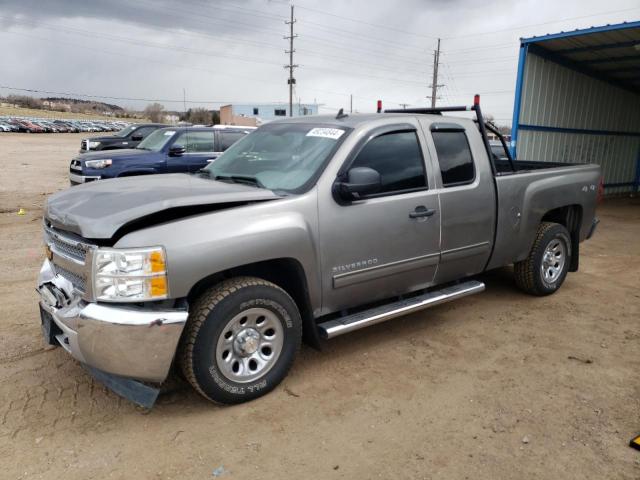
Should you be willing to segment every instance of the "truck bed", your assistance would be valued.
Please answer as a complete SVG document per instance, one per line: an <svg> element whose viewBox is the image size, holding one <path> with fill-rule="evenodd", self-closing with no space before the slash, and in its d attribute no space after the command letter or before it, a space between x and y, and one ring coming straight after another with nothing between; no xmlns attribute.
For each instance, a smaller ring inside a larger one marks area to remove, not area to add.
<svg viewBox="0 0 640 480"><path fill-rule="evenodd" d="M548 212L559 206L574 206L579 207L582 221L579 235L580 241L587 237L594 214L600 176L600 166L592 164L572 164L552 162L515 161L516 172L513 171L506 160L507 172L495 176L498 203L496 233L494 249L488 268L494 268L522 260L528 255L540 221L541 212Z"/></svg>
<svg viewBox="0 0 640 480"><path fill-rule="evenodd" d="M582 165L577 163L567 163L540 161L522 160L514 160L513 165L515 172L514 172L510 163L508 160L501 160L493 158L497 173L502 174L518 173L520 172L564 167L571 166Z"/></svg>

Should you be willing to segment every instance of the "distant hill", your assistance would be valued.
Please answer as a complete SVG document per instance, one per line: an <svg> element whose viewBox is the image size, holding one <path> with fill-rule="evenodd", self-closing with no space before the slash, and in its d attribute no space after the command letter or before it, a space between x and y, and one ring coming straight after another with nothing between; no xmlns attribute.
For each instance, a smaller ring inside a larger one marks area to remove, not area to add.
<svg viewBox="0 0 640 480"><path fill-rule="evenodd" d="M98 102L90 100L85 100L72 98L54 97L41 98L43 102L47 101L51 103L66 104L73 104L77 105L80 104L88 107L92 109L107 110L115 112L122 112L125 110L123 108L117 105L103 102Z"/></svg>
<svg viewBox="0 0 640 480"><path fill-rule="evenodd" d="M23 95L15 95L11 94L4 98L0 97L0 102L6 107L28 108L29 109L77 114L98 115L110 117L127 118L141 118L140 113L128 110L118 105L93 100L89 100L61 97L52 97L40 98Z"/></svg>

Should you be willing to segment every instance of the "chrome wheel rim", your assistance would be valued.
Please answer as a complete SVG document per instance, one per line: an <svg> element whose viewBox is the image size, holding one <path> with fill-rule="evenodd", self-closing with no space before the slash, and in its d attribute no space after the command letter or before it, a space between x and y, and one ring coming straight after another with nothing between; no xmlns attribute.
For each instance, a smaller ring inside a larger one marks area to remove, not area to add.
<svg viewBox="0 0 640 480"><path fill-rule="evenodd" d="M239 313L230 320L223 329L217 342L216 349L216 362L221 373L229 380L240 383L245 383L253 381L265 375L276 363L282 351L284 332L281 322L276 314L270 310L262 308L252 308Z"/></svg>
<svg viewBox="0 0 640 480"><path fill-rule="evenodd" d="M541 269L541 274L544 281L549 284L555 283L562 273L566 259L566 250L564 242L558 239L553 239L547 246L543 254Z"/></svg>

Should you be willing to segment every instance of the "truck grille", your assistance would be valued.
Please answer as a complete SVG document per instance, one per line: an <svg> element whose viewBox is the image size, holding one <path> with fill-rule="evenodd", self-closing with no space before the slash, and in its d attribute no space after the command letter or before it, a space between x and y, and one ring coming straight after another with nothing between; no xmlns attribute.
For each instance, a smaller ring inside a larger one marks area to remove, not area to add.
<svg viewBox="0 0 640 480"><path fill-rule="evenodd" d="M44 226L45 234L45 241L52 251L53 255L51 262L55 273L72 283L75 290L84 295L87 291L87 282L89 278L91 269L91 251L96 247L88 243L80 237L68 232L60 231L49 224L46 221Z"/></svg>
<svg viewBox="0 0 640 480"><path fill-rule="evenodd" d="M81 276L69 271L58 265L54 263L53 265L54 267L55 273L59 275L67 280L72 283L75 289L79 292L84 294L86 291L86 280Z"/></svg>
<svg viewBox="0 0 640 480"><path fill-rule="evenodd" d="M85 249L75 244L66 241L57 236L50 236L49 239L51 245L57 250L61 253L80 261L84 262L87 253Z"/></svg>

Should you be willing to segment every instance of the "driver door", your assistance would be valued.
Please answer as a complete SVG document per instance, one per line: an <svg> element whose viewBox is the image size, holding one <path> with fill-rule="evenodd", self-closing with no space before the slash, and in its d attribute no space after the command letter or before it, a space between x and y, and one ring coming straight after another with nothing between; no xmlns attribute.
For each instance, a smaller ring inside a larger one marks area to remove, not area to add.
<svg viewBox="0 0 640 480"><path fill-rule="evenodd" d="M379 172L381 180L381 191L356 200L346 202L335 196L330 200L320 202L319 211L323 296L323 311L332 312L425 288L433 284L440 257L440 222L439 199L430 167L429 157L422 131L413 123L407 123L379 128L368 133L345 162L338 175L344 177L353 167L367 167Z"/></svg>

